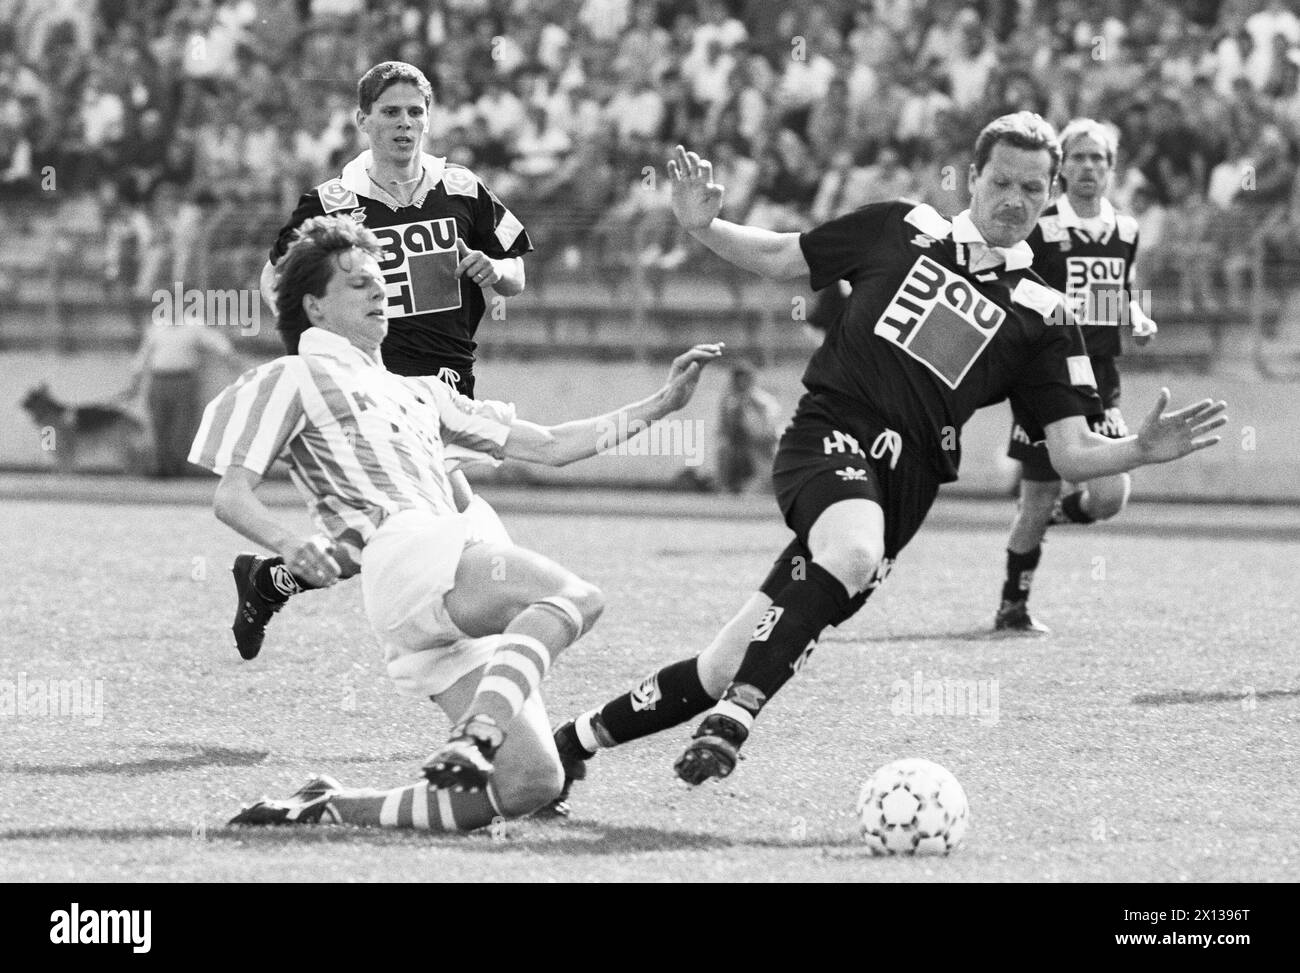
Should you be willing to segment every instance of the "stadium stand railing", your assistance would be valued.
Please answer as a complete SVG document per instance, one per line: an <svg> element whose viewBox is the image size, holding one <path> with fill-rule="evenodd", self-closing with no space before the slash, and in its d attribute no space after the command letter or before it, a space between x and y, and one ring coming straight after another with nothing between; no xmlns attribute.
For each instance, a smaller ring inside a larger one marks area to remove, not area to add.
<svg viewBox="0 0 1300 973"><path fill-rule="evenodd" d="M576 267L546 253L547 227L537 227L538 253L528 258L529 286L523 295L500 304L490 303L478 336L484 354L530 358L563 355L603 359L664 359L694 339L720 340L763 363L807 357L810 345L797 309L812 299L805 283L765 283L695 246L671 269L647 258L647 240L634 224L617 240L607 233L581 247ZM107 240L100 225L71 229L52 203L39 201L5 205L6 224L16 230L0 242L0 347L64 351L134 348L151 316L154 287L172 288L169 267L144 286L111 288L105 274ZM1269 374L1269 357L1260 350L1277 330L1298 273L1275 240L1289 228L1283 211L1255 223L1246 240L1233 250L1244 273L1244 305L1182 308L1172 281L1158 277L1151 280L1153 312L1161 327L1160 341L1130 351L1130 367L1188 367L1207 372L1227 356L1252 357L1263 374ZM206 213L184 274L183 288L256 288L268 244L279 227L279 210L231 200ZM280 349L272 328L264 328L240 344L249 354L273 357Z"/></svg>

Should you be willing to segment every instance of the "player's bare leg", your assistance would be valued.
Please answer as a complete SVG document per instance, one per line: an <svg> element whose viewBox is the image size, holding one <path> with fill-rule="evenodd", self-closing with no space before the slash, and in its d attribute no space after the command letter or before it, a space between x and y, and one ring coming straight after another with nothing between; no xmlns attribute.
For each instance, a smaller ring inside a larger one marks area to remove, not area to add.
<svg viewBox="0 0 1300 973"><path fill-rule="evenodd" d="M1022 480L1020 501L1008 543L1006 577L995 622L995 631L1031 634L1048 634L1050 629L1033 618L1027 607L1034 573L1041 559L1041 543L1050 524L1088 524L1118 515L1125 508L1131 489L1131 479L1127 473L1090 481L1060 497L1060 480Z"/></svg>
<svg viewBox="0 0 1300 973"><path fill-rule="evenodd" d="M1053 518L1060 497L1061 481L1057 479L1036 480L1027 478L1021 480L1019 500L1007 547L1006 574L999 608L995 618L995 631L1046 635L1051 630L1030 617L1027 605L1034 573L1041 559L1042 541Z"/></svg>
<svg viewBox="0 0 1300 973"><path fill-rule="evenodd" d="M494 773L493 759L505 741L505 730L540 684L555 657L592 626L604 607L601 591L540 554L517 547L484 543L467 546L458 565L454 588L444 597L447 613L460 630L472 637L501 633L505 636L446 745L430 756L425 765L425 776L436 786L484 787Z"/></svg>
<svg viewBox="0 0 1300 973"><path fill-rule="evenodd" d="M825 627L841 623L855 611L854 598L876 580L885 556L884 512L877 502L862 497L835 501L820 514L808 534L808 545L813 558L802 572L781 590L753 633L739 670L674 766L678 776L692 785L731 773L756 718L768 701L792 676Z"/></svg>

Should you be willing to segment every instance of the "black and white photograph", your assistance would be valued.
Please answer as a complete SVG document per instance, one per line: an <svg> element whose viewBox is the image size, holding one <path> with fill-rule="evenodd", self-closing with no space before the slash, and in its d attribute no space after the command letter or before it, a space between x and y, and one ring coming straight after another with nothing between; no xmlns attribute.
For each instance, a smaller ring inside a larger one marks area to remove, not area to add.
<svg viewBox="0 0 1300 973"><path fill-rule="evenodd" d="M62 888L27 937L146 954L161 919L113 902L113 887L380 883L958 884L1129 888L1082 924L1100 946L1247 947L1260 914L1232 890L1300 879L1300 0L0 0L0 538L0 881ZM600 900L540 899L566 932ZM674 900L708 926L694 894Z"/></svg>

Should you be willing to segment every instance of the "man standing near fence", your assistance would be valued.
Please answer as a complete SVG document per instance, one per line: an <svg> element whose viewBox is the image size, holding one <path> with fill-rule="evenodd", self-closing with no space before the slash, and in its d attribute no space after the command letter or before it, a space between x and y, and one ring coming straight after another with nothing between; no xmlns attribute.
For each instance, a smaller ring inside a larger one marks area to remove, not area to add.
<svg viewBox="0 0 1300 973"><path fill-rule="evenodd" d="M435 376L463 395L474 397L475 334L487 306L487 290L506 298L521 293L526 283L522 256L534 248L523 225L472 171L422 151L433 91L425 75L411 63L388 61L371 68L358 83L357 127L369 140L370 148L345 166L341 174L306 193L276 239L262 274L262 292L275 308L275 266L289 248L298 227L313 216L344 214L375 232L383 248L379 264L385 280L389 330L381 348L384 367L402 376ZM270 617L293 595L312 587L311 582L280 569L281 559L241 553L233 566L239 601L233 630L240 655L247 660L259 654ZM473 495L462 472L449 474L459 510L469 509L503 539L506 532L487 503Z"/></svg>

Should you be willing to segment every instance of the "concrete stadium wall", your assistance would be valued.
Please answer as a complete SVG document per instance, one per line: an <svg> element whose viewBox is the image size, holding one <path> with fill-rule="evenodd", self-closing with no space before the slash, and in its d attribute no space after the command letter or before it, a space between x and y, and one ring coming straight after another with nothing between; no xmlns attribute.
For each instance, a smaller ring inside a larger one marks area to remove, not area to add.
<svg viewBox="0 0 1300 973"><path fill-rule="evenodd" d="M1247 501L1300 502L1300 384L1270 384L1245 378L1136 372L1123 378L1126 418L1135 429L1162 384L1173 390L1175 406L1209 394L1229 400L1231 419L1222 444L1181 462L1144 469L1135 476L1134 496ZM516 402L520 415L544 423L599 413L655 390L667 372L665 367L633 363L487 361L480 362L479 395ZM714 421L726 378L726 369L717 366L705 373L698 395L666 436L625 447L624 455L606 455L559 470L512 463L497 471L478 471L470 476L562 484L629 483L665 484L693 462L700 471L713 471L715 448ZM0 469L53 469L55 456L43 450L39 431L19 406L28 387L47 380L56 396L78 404L105 400L123 387L129 378L130 357L124 354L67 355L15 352L0 354ZM1003 405L982 411L968 424L963 437L962 490L996 494L1010 488L1015 468L1003 457L1010 411ZM786 415L792 412L801 390L799 366L779 366L765 372L760 382L778 398ZM113 470L119 459L104 450L82 449L77 465L88 470ZM230 376L211 376L211 392L218 390ZM673 455L643 455L656 450Z"/></svg>

